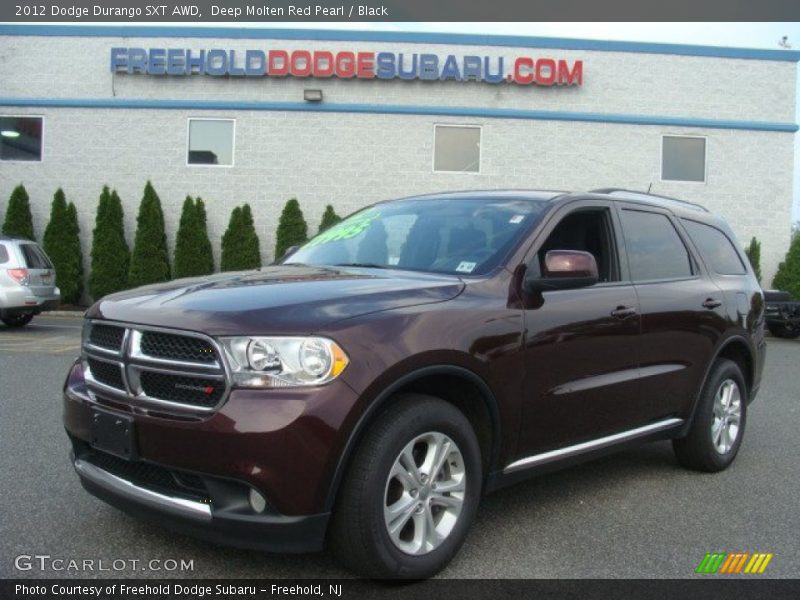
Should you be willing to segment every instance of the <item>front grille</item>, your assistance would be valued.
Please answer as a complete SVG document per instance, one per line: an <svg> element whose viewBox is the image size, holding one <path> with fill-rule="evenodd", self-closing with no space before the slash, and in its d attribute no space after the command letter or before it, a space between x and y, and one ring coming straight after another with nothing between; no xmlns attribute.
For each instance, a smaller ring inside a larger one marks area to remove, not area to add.
<svg viewBox="0 0 800 600"><path fill-rule="evenodd" d="M142 335L140 345L141 352L150 357L187 362L195 362L208 364L216 362L216 356L213 346L206 340L194 337L149 331L144 331Z"/></svg>
<svg viewBox="0 0 800 600"><path fill-rule="evenodd" d="M197 406L206 407L213 407L219 402L225 390L224 384L221 380L169 374L153 371L145 371L140 374L141 385L144 392L149 397Z"/></svg>
<svg viewBox="0 0 800 600"><path fill-rule="evenodd" d="M216 409L224 400L229 388L221 354L214 340L199 333L184 333L180 331L90 320L89 332L82 354L87 361L92 377L86 381L95 398L107 398L116 405L136 406L154 410L168 411L176 417L185 417L189 413L207 413ZM113 350L119 354L112 359L107 350Z"/></svg>
<svg viewBox="0 0 800 600"><path fill-rule="evenodd" d="M82 459L87 461L102 469L131 482L135 485L159 492L209 502L210 498L206 487L202 479L197 475L169 469L141 461L128 461L94 449L90 449L81 455Z"/></svg>
<svg viewBox="0 0 800 600"><path fill-rule="evenodd" d="M125 328L99 324L92 324L88 338L90 343L101 348L112 350L117 352L121 349L124 336Z"/></svg>
<svg viewBox="0 0 800 600"><path fill-rule="evenodd" d="M125 388L121 370L117 364L110 363L92 358L87 358L92 376L96 381L107 386L122 390L126 389Z"/></svg>

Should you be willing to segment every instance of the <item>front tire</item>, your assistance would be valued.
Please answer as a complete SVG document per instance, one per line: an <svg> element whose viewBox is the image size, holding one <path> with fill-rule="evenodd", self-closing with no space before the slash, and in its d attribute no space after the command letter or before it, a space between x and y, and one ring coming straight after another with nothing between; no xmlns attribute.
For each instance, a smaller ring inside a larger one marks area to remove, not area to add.
<svg viewBox="0 0 800 600"><path fill-rule="evenodd" d="M28 324L33 318L34 314L22 314L18 315L0 318L6 326L14 328L22 327Z"/></svg>
<svg viewBox="0 0 800 600"><path fill-rule="evenodd" d="M357 449L339 493L331 524L330 541L334 554L345 567L364 577L419 579L430 577L447 565L463 543L478 506L482 488L482 470L479 444L469 421L457 408L437 398L419 394L405 394L394 397L389 408L373 423Z"/></svg>
<svg viewBox="0 0 800 600"><path fill-rule="evenodd" d="M687 437L673 440L673 448L680 463L689 469L708 472L717 472L725 469L733 462L740 447L744 433L747 413L747 388L740 367L734 362L727 359L718 359L711 370L702 391L690 430Z"/></svg>

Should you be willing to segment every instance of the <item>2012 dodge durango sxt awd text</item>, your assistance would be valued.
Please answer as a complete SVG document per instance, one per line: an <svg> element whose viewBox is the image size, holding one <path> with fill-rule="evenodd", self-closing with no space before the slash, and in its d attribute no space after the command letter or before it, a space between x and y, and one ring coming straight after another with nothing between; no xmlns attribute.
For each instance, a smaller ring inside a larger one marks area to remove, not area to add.
<svg viewBox="0 0 800 600"><path fill-rule="evenodd" d="M567 465L632 443L671 438L679 461L690 468L716 472L731 464L742 442L748 406L759 388L765 347L763 295L727 224L694 204L639 193L608 189L576 194L507 191L451 193L376 203L324 232L269 268L154 285L105 297L87 311L80 359L70 368L64 392L64 422L72 442L74 467L87 491L128 512L212 541L274 551L313 551L328 546L353 571L371 577L427 577L444 567L463 543L482 494L532 474Z"/></svg>

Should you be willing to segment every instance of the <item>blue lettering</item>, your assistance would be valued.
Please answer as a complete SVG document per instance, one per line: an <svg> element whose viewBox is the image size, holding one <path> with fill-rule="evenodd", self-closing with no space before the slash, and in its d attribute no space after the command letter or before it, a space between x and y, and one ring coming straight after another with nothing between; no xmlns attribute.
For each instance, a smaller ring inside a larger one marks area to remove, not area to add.
<svg viewBox="0 0 800 600"><path fill-rule="evenodd" d="M235 50L230 50L229 66L228 70L228 74L231 76L240 77L245 75L245 71L244 67L237 67L235 63Z"/></svg>
<svg viewBox="0 0 800 600"><path fill-rule="evenodd" d="M467 81L481 81L482 77L481 73L482 71L481 67L482 63L480 56L469 55L471 56L465 56L463 60L463 76L462 80Z"/></svg>
<svg viewBox="0 0 800 600"><path fill-rule="evenodd" d="M169 75L186 75L186 66L184 60L185 55L182 49L167 49L166 72Z"/></svg>
<svg viewBox="0 0 800 600"><path fill-rule="evenodd" d="M504 74L503 57L497 57L498 65L497 72L493 74L490 70L490 57L484 57L484 80L489 83L502 83L504 80Z"/></svg>
<svg viewBox="0 0 800 600"><path fill-rule="evenodd" d="M376 55L376 77L380 79L392 79L396 77L395 55L393 53L381 52Z"/></svg>
<svg viewBox="0 0 800 600"><path fill-rule="evenodd" d="M447 55L440 77L441 80L445 80L452 79L458 81L462 81L461 75L455 55Z"/></svg>
<svg viewBox="0 0 800 600"><path fill-rule="evenodd" d="M245 65L244 69L247 76L264 76L266 69L266 56L264 52L260 50L247 50L245 54Z"/></svg>
<svg viewBox="0 0 800 600"><path fill-rule="evenodd" d="M166 72L166 50L158 48L151 48L149 52L149 59L147 69L147 73L150 75L164 75Z"/></svg>
<svg viewBox="0 0 800 600"><path fill-rule="evenodd" d="M126 70L128 65L127 58L127 48L112 48L110 52L110 68L112 72L119 70Z"/></svg>
<svg viewBox="0 0 800 600"><path fill-rule="evenodd" d="M418 58L418 54L411 54L412 59L411 70L407 71L403 69L404 60L404 56L401 52L398 56L398 74L401 79L409 80L417 78Z"/></svg>
<svg viewBox="0 0 800 600"><path fill-rule="evenodd" d="M198 56L193 56L192 51L190 50L186 50L186 73L190 75L194 72L195 66L197 69L197 74L203 74L206 72L205 50L200 50Z"/></svg>
<svg viewBox="0 0 800 600"><path fill-rule="evenodd" d="M431 54L422 54L420 57L420 79L425 80L437 80L439 75L438 66L439 61L438 56Z"/></svg>
<svg viewBox="0 0 800 600"><path fill-rule="evenodd" d="M145 49L141 48L130 48L128 51L128 73L146 73L147 69L147 53Z"/></svg>

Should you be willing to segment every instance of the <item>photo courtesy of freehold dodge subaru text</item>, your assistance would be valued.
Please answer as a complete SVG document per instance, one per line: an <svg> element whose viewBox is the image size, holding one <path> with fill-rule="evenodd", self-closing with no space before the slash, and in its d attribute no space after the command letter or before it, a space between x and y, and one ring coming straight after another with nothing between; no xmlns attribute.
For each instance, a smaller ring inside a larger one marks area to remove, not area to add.
<svg viewBox="0 0 800 600"><path fill-rule="evenodd" d="M336 224L271 266L256 270L157 284L108 296L86 311L81 358L72 366L64 390L64 418L77 474L89 492L126 511L212 541L280 552L318 551L328 545L342 563L364 577L425 578L444 568L463 544L482 495L516 480L637 442L671 438L680 463L695 470L715 472L731 465L743 440L748 406L759 390L765 350L763 293L725 222L699 206L671 198L610 189L584 193L502 191L440 194L378 203Z"/></svg>

